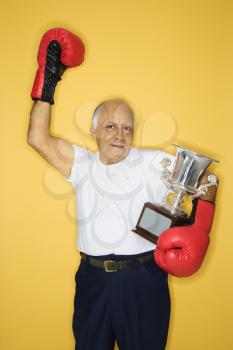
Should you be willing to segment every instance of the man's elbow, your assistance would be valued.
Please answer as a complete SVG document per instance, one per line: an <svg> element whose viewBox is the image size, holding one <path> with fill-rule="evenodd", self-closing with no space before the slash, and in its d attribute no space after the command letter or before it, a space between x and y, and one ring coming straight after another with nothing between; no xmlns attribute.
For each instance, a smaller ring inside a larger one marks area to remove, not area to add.
<svg viewBox="0 0 233 350"><path fill-rule="evenodd" d="M37 135L35 135L28 133L27 138L27 144L28 144L33 148L38 151L43 148L45 144L45 140L40 137Z"/></svg>

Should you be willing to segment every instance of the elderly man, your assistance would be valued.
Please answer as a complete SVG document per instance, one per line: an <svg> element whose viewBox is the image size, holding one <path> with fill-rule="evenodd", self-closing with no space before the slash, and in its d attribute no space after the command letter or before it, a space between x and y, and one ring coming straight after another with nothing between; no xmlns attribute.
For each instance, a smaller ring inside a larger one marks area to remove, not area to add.
<svg viewBox="0 0 233 350"><path fill-rule="evenodd" d="M80 252L81 262L75 276L76 284L76 291L74 303L73 330L76 342L76 350L113 350L116 340L120 350L165 350L169 325L170 309L170 301L165 258L161 262L162 270L154 260L155 244L132 232L145 202L161 202L166 192L166 188L161 179L162 168L161 160L166 155L173 163L174 157L163 152L133 147L134 125L134 112L126 101L118 98L106 100L99 104L94 112L90 132L96 140L98 151L93 152L83 147L72 144L63 139L52 136L50 132L51 106L54 102L53 98L56 85L65 69L82 63L84 51L79 38L62 29L52 29L42 39L38 55L39 66L31 94L34 101L28 132L28 143L37 151L71 183L76 193L78 223L77 248ZM177 265L173 258L172 268Z"/></svg>

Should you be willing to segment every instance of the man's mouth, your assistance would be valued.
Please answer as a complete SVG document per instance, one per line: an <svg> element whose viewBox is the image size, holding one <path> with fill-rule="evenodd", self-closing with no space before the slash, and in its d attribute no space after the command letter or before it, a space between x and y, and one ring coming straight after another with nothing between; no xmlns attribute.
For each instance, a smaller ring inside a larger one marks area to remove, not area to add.
<svg viewBox="0 0 233 350"><path fill-rule="evenodd" d="M111 144L111 146L119 148L123 148L124 146L123 145L119 145Z"/></svg>

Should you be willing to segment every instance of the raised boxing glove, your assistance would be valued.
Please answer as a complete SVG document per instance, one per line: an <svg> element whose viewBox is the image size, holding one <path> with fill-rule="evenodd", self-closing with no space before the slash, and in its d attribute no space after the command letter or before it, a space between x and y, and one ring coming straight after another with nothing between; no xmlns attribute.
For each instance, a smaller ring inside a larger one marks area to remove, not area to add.
<svg viewBox="0 0 233 350"><path fill-rule="evenodd" d="M173 227L163 232L158 239L156 248L154 251L154 257L155 261L159 266L161 268L170 274L179 277L189 276L196 272L200 267L205 256L210 241L209 237L215 210L215 205L211 202L200 199L198 199L197 204L194 223L189 226L181 226Z"/></svg>
<svg viewBox="0 0 233 350"><path fill-rule="evenodd" d="M32 100L40 100L54 104L54 94L57 83L61 78L61 76L67 67L74 67L79 65L84 61L85 46L78 36L62 28L52 28L45 33L42 38L40 44L37 57L39 68L38 66L31 94Z"/></svg>

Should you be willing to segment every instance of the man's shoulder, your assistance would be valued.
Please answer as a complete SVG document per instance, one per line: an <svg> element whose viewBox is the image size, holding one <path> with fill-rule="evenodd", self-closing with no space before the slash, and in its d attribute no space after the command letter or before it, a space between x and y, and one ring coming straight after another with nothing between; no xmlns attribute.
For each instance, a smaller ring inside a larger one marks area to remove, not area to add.
<svg viewBox="0 0 233 350"><path fill-rule="evenodd" d="M171 154L161 150L157 149L151 149L136 147L134 147L135 157L137 159L141 161L137 163L144 167L144 169L149 169L153 171L161 171L163 170L162 161L166 158L170 160L170 164L169 168L171 169L172 165L173 165L175 160L175 156Z"/></svg>
<svg viewBox="0 0 233 350"><path fill-rule="evenodd" d="M85 154L89 153L93 154L95 153L88 148L88 147L72 143L71 145L74 149L76 152L84 153Z"/></svg>
<svg viewBox="0 0 233 350"><path fill-rule="evenodd" d="M74 164L76 165L81 163L88 162L92 161L95 155L95 153L88 148L80 145L75 144L71 144L72 147L74 151Z"/></svg>
<svg viewBox="0 0 233 350"><path fill-rule="evenodd" d="M171 160L175 158L175 156L171 154L161 150L157 149L150 149L138 147L133 147L136 153L140 154L141 155L146 159L157 159L166 157L171 159Z"/></svg>

